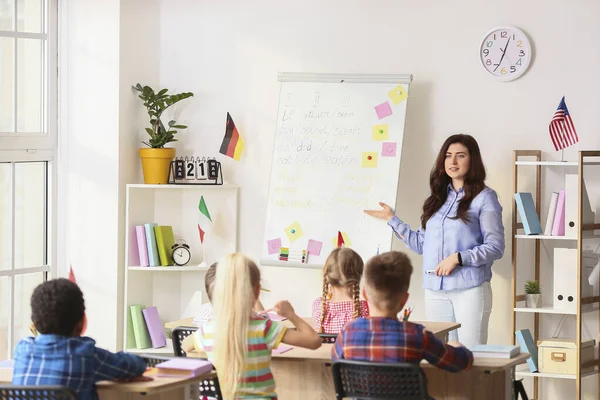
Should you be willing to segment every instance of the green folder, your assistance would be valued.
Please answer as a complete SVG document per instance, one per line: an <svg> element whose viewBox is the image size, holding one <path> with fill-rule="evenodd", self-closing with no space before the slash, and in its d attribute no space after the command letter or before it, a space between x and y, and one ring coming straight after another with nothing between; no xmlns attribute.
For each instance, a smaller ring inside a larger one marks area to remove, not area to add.
<svg viewBox="0 0 600 400"><path fill-rule="evenodd" d="M135 340L133 324L131 308L129 306L127 309L127 334L126 349L135 349L136 347L136 340Z"/></svg>
<svg viewBox="0 0 600 400"><path fill-rule="evenodd" d="M171 226L155 226L154 229L159 256L161 265L166 266L174 265L172 258L172 247L175 243L173 231Z"/></svg>
<svg viewBox="0 0 600 400"><path fill-rule="evenodd" d="M130 306L132 321L133 328L135 340L135 347L138 349L143 349L152 347L152 345L148 329L142 311L146 307L141 305L133 305Z"/></svg>

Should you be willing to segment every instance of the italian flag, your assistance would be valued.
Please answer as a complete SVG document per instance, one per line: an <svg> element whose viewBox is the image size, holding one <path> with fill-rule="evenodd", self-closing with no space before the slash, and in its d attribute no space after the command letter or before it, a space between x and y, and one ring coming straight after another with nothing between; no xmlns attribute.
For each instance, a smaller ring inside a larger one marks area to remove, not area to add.
<svg viewBox="0 0 600 400"><path fill-rule="evenodd" d="M199 235L201 243L204 243L205 233L209 229L213 222L209 211L203 196L201 197L198 208L199 208L200 214L198 226Z"/></svg>

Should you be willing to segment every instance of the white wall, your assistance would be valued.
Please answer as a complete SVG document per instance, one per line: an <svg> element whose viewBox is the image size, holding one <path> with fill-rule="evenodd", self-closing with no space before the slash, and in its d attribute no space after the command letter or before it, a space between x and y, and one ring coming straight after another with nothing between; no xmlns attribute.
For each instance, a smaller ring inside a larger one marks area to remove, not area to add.
<svg viewBox="0 0 600 400"><path fill-rule="evenodd" d="M418 2L401 0L369 2L356 0L304 1L234 1L162 0L160 15L160 85L179 91L193 91L196 95L181 112L181 122L191 126L181 137L177 152L216 154L223 136L226 111L231 112L245 141L246 149L241 162L224 159L225 178L241 187L240 250L258 257L263 241L264 218L278 97L277 73L281 71L375 73L412 73L414 77L408 108L397 212L408 223L417 226L423 200L428 192L428 174L439 147L447 136L456 132L471 133L479 141L488 171L488 184L499 193L507 229L507 246L505 257L495 264L493 313L490 329L490 343L504 343L510 341L510 235L513 149L542 149L546 159L557 159L546 129L561 97L565 94L581 140L579 144L565 151L565 159L575 159L577 150L600 148L599 80L595 79L600 58L596 41L600 33L597 17L600 13L600 3L584 0L566 3L556 0L490 2L477 0ZM530 70L520 79L511 83L497 82L483 71L478 59L478 46L485 33L494 26L512 24L524 30L532 41L535 53ZM319 271L265 268L264 277L273 292L266 303L285 297L303 314L309 313L311 300L320 292ZM420 278L418 272L413 278L411 303L415 306L415 319L425 318ZM573 395L573 382L559 382L551 391L562 389ZM421 266L421 257L412 255L415 266ZM396 241L395 248L402 250L404 246ZM595 378L586 382L595 388ZM541 398L554 398L549 393Z"/></svg>

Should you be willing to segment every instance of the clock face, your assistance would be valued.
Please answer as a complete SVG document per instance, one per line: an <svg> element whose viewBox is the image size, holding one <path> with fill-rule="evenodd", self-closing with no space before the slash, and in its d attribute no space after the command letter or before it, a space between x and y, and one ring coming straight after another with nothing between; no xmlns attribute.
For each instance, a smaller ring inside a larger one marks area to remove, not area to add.
<svg viewBox="0 0 600 400"><path fill-rule="evenodd" d="M175 264L181 266L186 264L190 261L191 257L190 251L187 248L183 247L178 247L173 250L172 257Z"/></svg>
<svg viewBox="0 0 600 400"><path fill-rule="evenodd" d="M482 65L487 71L499 80L508 81L516 79L526 71L529 65L532 56L531 47L528 39L522 31L514 27L507 26L493 29L487 34L481 43L479 50L479 54Z"/></svg>

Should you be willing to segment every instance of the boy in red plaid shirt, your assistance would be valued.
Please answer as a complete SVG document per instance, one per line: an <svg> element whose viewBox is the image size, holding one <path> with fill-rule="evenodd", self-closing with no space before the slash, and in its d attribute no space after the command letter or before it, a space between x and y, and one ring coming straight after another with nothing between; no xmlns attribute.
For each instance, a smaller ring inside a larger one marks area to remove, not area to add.
<svg viewBox="0 0 600 400"><path fill-rule="evenodd" d="M422 325L399 321L397 316L403 308L409 296L408 289L413 268L408 257L402 252L392 251L371 258L365 267L363 274L363 296L368 302L371 317L357 319L348 323L340 333L332 350L332 358L385 363L395 363L406 362L418 364L424 359L438 367L451 372L457 372L469 369L473 361L473 354L458 342L445 344L424 328Z"/></svg>

